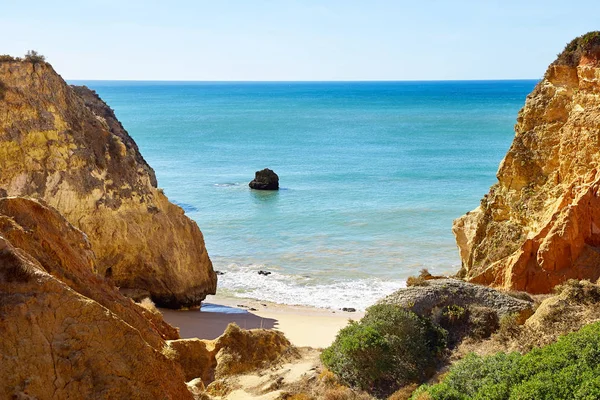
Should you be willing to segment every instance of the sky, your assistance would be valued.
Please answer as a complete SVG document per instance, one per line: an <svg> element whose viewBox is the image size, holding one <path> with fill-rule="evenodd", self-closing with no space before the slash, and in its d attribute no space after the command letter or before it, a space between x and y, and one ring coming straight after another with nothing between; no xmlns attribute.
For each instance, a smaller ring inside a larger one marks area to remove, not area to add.
<svg viewBox="0 0 600 400"><path fill-rule="evenodd" d="M538 79L568 41L591 30L600 30L600 1L507 0L501 1L434 0L396 1L374 0L363 1L341 0L172 0L168 1L140 0L27 0L0 0L0 54L22 55L29 49L39 50L65 79L104 80L198 80L202 81L395 80Z"/></svg>

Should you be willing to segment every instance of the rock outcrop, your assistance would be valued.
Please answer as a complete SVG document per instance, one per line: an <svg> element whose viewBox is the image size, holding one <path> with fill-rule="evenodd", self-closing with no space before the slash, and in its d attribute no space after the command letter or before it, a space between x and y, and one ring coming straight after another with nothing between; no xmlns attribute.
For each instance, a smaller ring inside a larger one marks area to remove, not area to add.
<svg viewBox="0 0 600 400"><path fill-rule="evenodd" d="M298 351L282 333L274 330L260 329L245 330L240 328L232 322L220 337L212 341L197 339L183 339L167 341L169 347L176 352L174 359L183 369L187 380L200 379L206 386L218 379L247 372L260 370L298 357Z"/></svg>
<svg viewBox="0 0 600 400"><path fill-rule="evenodd" d="M93 273L95 261L91 246L85 235L70 224L54 210L37 201L19 198L0 199L0 398L37 399L92 398L171 399L193 399L192 395L185 383L185 377L179 365L162 353L166 344L163 338L178 338L177 331L163 322L159 315L147 320L143 309L124 297L104 278Z"/></svg>
<svg viewBox="0 0 600 400"><path fill-rule="evenodd" d="M39 399L87 398L178 399L206 398L205 386L225 377L272 366L297 356L296 350L281 332L259 329L247 331L231 324L217 340L179 339L178 331L163 321L161 314L148 305L144 308L121 294L109 278L96 274L96 259L87 236L71 224L54 209L41 200L11 197L0 200L0 398Z"/></svg>
<svg viewBox="0 0 600 400"><path fill-rule="evenodd" d="M97 272L110 279L125 291L139 296L150 295L158 305L168 307L197 306L209 294L215 293L217 279L205 247L203 237L197 225L186 216L181 208L171 203L157 186L155 175L109 107L92 91L84 87L69 87L47 62L1 61L0 69L0 196L23 196L42 199L65 216L67 220L87 234L91 247L97 258Z"/></svg>
<svg viewBox="0 0 600 400"><path fill-rule="evenodd" d="M434 310L438 310L449 306L472 307L483 307L493 310L499 318L508 315L517 315L520 321L525 321L533 312L533 301L517 298L489 287L473 284L455 279L436 279L427 281L422 285L402 288L382 299L380 303L396 305L411 311L421 316L430 316Z"/></svg>
<svg viewBox="0 0 600 400"><path fill-rule="evenodd" d="M460 251L463 267L458 275L474 282L536 293L547 293L556 285L568 279L599 279L600 270L600 32L591 32L569 43L562 54L549 67L544 77L527 98L525 105L518 115L515 138L497 173L498 182L482 200L478 208L455 221L453 228Z"/></svg>
<svg viewBox="0 0 600 400"><path fill-rule="evenodd" d="M266 168L255 172L255 178L249 183L249 187L253 189L260 190L279 190L279 178L277 174L270 169Z"/></svg>

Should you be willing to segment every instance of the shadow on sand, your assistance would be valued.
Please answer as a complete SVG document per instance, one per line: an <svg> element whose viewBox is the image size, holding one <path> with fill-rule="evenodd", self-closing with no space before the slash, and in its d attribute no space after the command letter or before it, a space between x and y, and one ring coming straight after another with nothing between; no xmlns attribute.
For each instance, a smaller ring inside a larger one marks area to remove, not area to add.
<svg viewBox="0 0 600 400"><path fill-rule="evenodd" d="M181 338L189 338L214 339L222 335L228 324L234 322L240 327L246 329L254 329L258 328L271 329L275 328L278 324L277 319L267 318L263 318L243 309L208 303L203 303L201 310L188 310L182 311L176 310L160 309L165 321L174 326L179 327Z"/></svg>

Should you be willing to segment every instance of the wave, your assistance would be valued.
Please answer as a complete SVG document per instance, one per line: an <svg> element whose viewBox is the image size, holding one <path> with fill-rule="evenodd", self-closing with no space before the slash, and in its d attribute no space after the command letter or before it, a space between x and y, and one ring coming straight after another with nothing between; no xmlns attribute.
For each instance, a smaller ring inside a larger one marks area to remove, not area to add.
<svg viewBox="0 0 600 400"><path fill-rule="evenodd" d="M213 186L218 187L227 187L240 186L240 184L238 183L215 183L217 184L213 184Z"/></svg>
<svg viewBox="0 0 600 400"><path fill-rule="evenodd" d="M332 309L340 309L344 307L351 307L362 311L383 297L405 286L405 281L399 280L395 281L383 280L376 278L364 278L354 279L344 278L335 281L330 277L326 279L331 282L322 283L325 279L315 276L285 274L273 269L267 269L271 273L267 276L257 273L261 270L266 270L265 266L253 264L248 266L240 266L236 264L230 264L219 277L219 294L242 298L248 298L290 305L298 305Z"/></svg>

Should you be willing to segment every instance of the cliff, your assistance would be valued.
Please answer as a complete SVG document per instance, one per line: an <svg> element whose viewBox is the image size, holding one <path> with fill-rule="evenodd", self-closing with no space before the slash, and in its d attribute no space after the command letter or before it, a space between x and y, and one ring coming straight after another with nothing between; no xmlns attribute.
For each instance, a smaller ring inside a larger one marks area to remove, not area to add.
<svg viewBox="0 0 600 400"><path fill-rule="evenodd" d="M12 61L3 59L0 66L0 196L23 196L42 199L63 214L69 222L86 233L97 259L95 272L110 279L124 291L139 297L149 294L158 305L169 307L197 306L208 294L215 294L217 278L206 250L202 234L196 224L184 215L184 211L170 202L158 187L154 172L141 155L135 143L123 128L110 108L92 91L84 87L71 87L45 62Z"/></svg>
<svg viewBox="0 0 600 400"><path fill-rule="evenodd" d="M281 332L263 330L245 331L231 325L218 340L179 339L178 330L165 323L160 314L144 308L119 293L110 280L94 273L96 260L86 235L72 225L54 209L39 200L12 197L0 199L0 338L0 398L39 399L92 398L163 399L182 399L203 398L204 386L219 378L276 364L282 359L296 358L295 350Z"/></svg>
<svg viewBox="0 0 600 400"><path fill-rule="evenodd" d="M483 198L479 207L456 220L453 227L462 260L462 268L459 275L473 282L538 293L548 292L556 285L570 278L597 280L600 272L600 32L592 32L573 40L549 67L543 78L528 97L517 118L515 138L497 173L498 181Z"/></svg>
<svg viewBox="0 0 600 400"><path fill-rule="evenodd" d="M123 296L105 279L93 273L95 259L86 235L71 225L55 210L38 201L20 198L0 199L0 337L0 398L25 398L48 399L71 398L156 398L193 399L185 383L185 376L180 366L162 354L166 339L178 339L178 333L157 315L152 315Z"/></svg>

